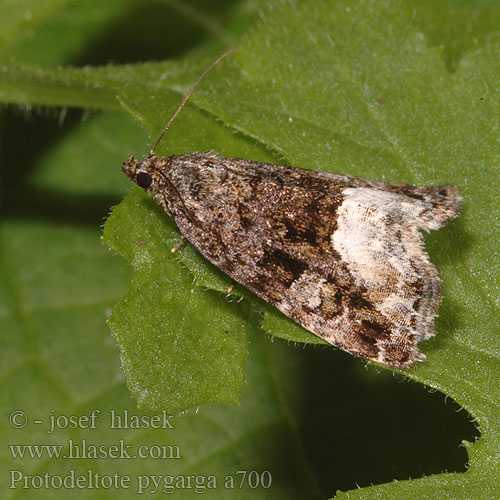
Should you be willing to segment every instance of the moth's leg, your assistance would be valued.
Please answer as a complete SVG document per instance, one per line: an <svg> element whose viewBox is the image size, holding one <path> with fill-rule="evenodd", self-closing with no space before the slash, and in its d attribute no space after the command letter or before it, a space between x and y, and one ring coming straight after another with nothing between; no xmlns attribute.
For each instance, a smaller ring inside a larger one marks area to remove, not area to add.
<svg viewBox="0 0 500 500"><path fill-rule="evenodd" d="M174 253L181 247L185 240L185 239L183 235L181 235L180 239L177 245L171 249L171 252Z"/></svg>
<svg viewBox="0 0 500 500"><path fill-rule="evenodd" d="M227 289L226 292L227 294L231 294L233 291L235 287L235 283L233 280L230 285Z"/></svg>

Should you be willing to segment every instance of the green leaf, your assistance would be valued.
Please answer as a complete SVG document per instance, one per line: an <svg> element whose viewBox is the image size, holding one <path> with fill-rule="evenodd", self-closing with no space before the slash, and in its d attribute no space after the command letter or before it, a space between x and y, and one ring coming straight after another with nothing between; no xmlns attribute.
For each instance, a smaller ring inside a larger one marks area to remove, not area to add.
<svg viewBox="0 0 500 500"><path fill-rule="evenodd" d="M270 343L251 327L250 359L245 373L246 387L241 406L202 407L197 411L169 421L174 428L112 428L112 411L125 422L125 415L148 420L151 416L138 410L126 386L119 360L119 350L105 323L112 306L123 295L132 276L128 266L99 242L100 225L107 210L128 189L118 165L128 152L146 141L139 128L124 113L95 114L83 122L70 116L64 129L47 118L32 117L33 124L24 124L19 116L4 114L8 129L2 134L2 174L3 200L0 233L0 329L4 343L0 355L0 401L1 415L0 438L4 444L0 485L3 498L80 498L83 491L88 498L102 498L103 488L37 488L28 478L48 475L66 478L72 470L84 477L87 473L131 478L130 488L117 489L121 498L135 498L141 480L150 475L148 491L154 493L153 476L160 491L169 492L169 477L199 476L198 483L209 476L217 477L217 491L225 492L224 481L229 474L239 481L236 470L272 470L273 498L303 498L319 488L311 475L303 475L304 455L282 399L284 381L278 378L289 371L287 383L294 384L294 365L305 357L286 345ZM87 450L96 445L104 450L123 442L135 453L140 445L155 450L170 446L178 448L181 459L47 458L15 458L7 445L60 445L62 454L69 455L70 441L81 450L86 439ZM88 418L95 409L99 411L96 428L66 426L66 417ZM227 491L227 498L255 498L255 490L246 484ZM15 411L24 411L29 419L25 428L13 428L8 419ZM236 326L231 333L246 332L235 319L236 311L229 311L220 318L222 325ZM101 185L103 164L113 166L115 185ZM214 293L193 288L198 300L212 305ZM232 340L226 336L224 344L212 342L214 356L221 356ZM29 487L22 489L22 481L12 485L11 471L23 473ZM176 496L189 498L194 488L176 488ZM191 358L193 373L203 367L202 356L198 360ZM130 199L139 194L153 211L158 210L137 189ZM60 427L51 432L51 418L59 417ZM220 358L218 366L226 377L231 374ZM228 381L229 390L241 383L241 369L238 381ZM85 151L89 143L94 145L90 158ZM168 269L165 276L170 277L180 269ZM161 228L151 236L159 238L165 231ZM141 347L152 348L151 337ZM9 165L23 166L20 170L8 169ZM185 345L185 354L197 354ZM189 273L181 268L181 281ZM27 140L31 148L18 147ZM189 331L189 317L182 325ZM127 141L134 135L136 146ZM196 383L206 380L198 374ZM229 401L231 392L222 393ZM60 173L67 167L67 178ZM79 177L85 185L77 186ZM161 363L170 359L157 357ZM40 145L40 135L46 136Z"/></svg>
<svg viewBox="0 0 500 500"><path fill-rule="evenodd" d="M421 346L429 359L407 375L454 398L471 413L481 427L482 440L467 447L471 467L466 474L446 474L352 491L338 498L494 498L498 496L498 338L498 281L496 205L500 99L497 78L499 72L498 9L494 4L471 10L466 3L422 2L416 7L398 2L309 2L272 3L260 22L238 46L237 52L214 70L192 98L196 106L186 106L160 147L163 153L213 149L222 154L340 172L384 180L428 185L446 182L458 184L465 199L463 216L425 238L431 258L441 268L445 295L437 328L437 337ZM173 257L169 252L179 236L171 222L141 194L134 190L112 215L104 230L108 242L137 268L133 284L109 320L118 339L129 386L145 407L180 409L211 401L236 401L239 396L247 333L251 343L241 408L202 408L199 414L176 419L175 430L150 434L150 441L170 439L190 456L178 462L169 461L171 473L227 474L235 468L270 468L273 473L273 498L332 497L332 485L340 489L438 472L449 462L433 459L438 450L455 446L441 441L456 415L449 414L442 422L423 394L405 383L399 389L373 367L365 375L362 363L332 349L304 350L269 341L257 331L256 308L263 311L263 326L269 334L305 343L311 336L239 289L244 301L226 304L224 277L186 245ZM2 358L4 423L13 409L25 407L46 417L51 407L65 414L130 407L117 364L117 352L106 338L103 313L122 294L129 276L126 266L97 246L97 222L123 189L107 172L100 183L103 164L118 165L131 153L138 155L147 141L131 139L134 132L106 113L86 140L98 144L99 126L113 131L90 162L88 149L79 158L69 140L65 154L32 145L5 158L7 222L3 222L0 299L1 331L8 332ZM51 64L85 51L85 29L57 56L36 58L37 43L24 42L22 6L9 14L20 28L5 33L0 95L3 102L117 109L120 103L148 129L153 141L187 89L222 48L207 42L176 62L79 69L37 67L37 60ZM62 442L72 435L110 443L118 438L103 427L96 433L65 429L41 442ZM35 35L43 48L59 41L47 27L65 23L47 14ZM40 434L34 426L19 432L3 427L4 443L31 438L39 443ZM172 357L172 346L161 342L162 331L171 333L186 348ZM49 464L52 472L73 467L85 471L85 462L56 461ZM32 472L40 469L40 462L11 461L8 455L4 462ZM164 473L164 466L151 460L143 463L148 473ZM119 465L120 472L138 474L137 462ZM117 470L117 461L102 462L100 471ZM128 437L142 442L145 433L128 429ZM21 165L36 163L33 172L21 173ZM206 325L188 328L197 315ZM12 131L10 123L4 128L5 146ZM398 465L397 473L387 472L391 463ZM237 27L241 12L228 23ZM198 366L195 349L203 345ZM46 12L58 12L54 2ZM467 430L458 434L473 439Z"/></svg>
<svg viewBox="0 0 500 500"><path fill-rule="evenodd" d="M237 404L243 382L247 345L245 329L237 310L212 292L193 285L191 275L175 263L175 258L165 243L173 224L166 228L153 201L145 196L139 189L135 189L119 207L115 208L107 223L120 228L120 234L104 234L107 243L130 258L137 270L132 288L112 313L110 325L121 347L123 369L129 381L129 387L141 406L156 410L165 408L172 414L210 401L225 401Z"/></svg>
<svg viewBox="0 0 500 500"><path fill-rule="evenodd" d="M268 13L261 24L239 47L234 62L225 63L210 78L208 91L201 91L193 97L196 103L245 135L256 139L282 155L290 164L395 182L428 185L443 183L458 183L466 202L462 217L427 238L430 254L440 267L444 283L445 300L440 312L437 338L423 345L428 361L409 372L409 376L449 394L479 419L483 437L480 445L468 446L471 459L471 476L478 467L486 467L491 457L499 457L499 430L497 414L498 385L490 381L500 377L497 307L492 299L498 286L498 261L494 258L498 235L495 206L499 183L495 170L498 160L500 94L497 79L500 69L500 37L492 37L463 56L454 74L445 66L441 51L429 45L419 29L419 21L410 9L394 9L392 2L359 2L355 5L345 3L307 2L291 8L284 6ZM137 107L153 129L156 120L147 109ZM371 498L369 493L359 492L358 497ZM432 491L432 481L427 481L428 492ZM274 328L267 322L269 334Z"/></svg>

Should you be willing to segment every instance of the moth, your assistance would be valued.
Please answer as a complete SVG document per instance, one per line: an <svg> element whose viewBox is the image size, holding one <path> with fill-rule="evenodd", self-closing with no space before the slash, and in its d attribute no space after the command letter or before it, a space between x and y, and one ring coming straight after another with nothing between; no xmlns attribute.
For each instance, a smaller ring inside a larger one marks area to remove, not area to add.
<svg viewBox="0 0 500 500"><path fill-rule="evenodd" d="M242 284L308 330L330 343L356 356L399 369L407 369L426 356L419 351L417 343L434 335L434 321L441 299L441 287L436 266L431 263L424 249L421 231L437 229L459 214L462 199L455 186L419 187L374 181L348 176L219 156L212 152L183 154L166 157L155 156L154 150L192 93L212 68L233 51L229 51L218 58L203 74L188 93L162 132L148 155L140 162L131 157L121 166L127 177L152 195L176 223L182 235L194 245L202 255L237 282Z"/></svg>

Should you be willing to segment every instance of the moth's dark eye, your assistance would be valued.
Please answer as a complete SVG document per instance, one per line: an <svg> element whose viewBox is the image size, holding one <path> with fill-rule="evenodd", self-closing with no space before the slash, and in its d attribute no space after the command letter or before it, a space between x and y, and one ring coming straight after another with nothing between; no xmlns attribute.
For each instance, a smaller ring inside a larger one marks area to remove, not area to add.
<svg viewBox="0 0 500 500"><path fill-rule="evenodd" d="M153 180L152 176L148 173L144 172L139 172L137 176L137 181L136 181L139 187L146 189L147 188L152 184Z"/></svg>

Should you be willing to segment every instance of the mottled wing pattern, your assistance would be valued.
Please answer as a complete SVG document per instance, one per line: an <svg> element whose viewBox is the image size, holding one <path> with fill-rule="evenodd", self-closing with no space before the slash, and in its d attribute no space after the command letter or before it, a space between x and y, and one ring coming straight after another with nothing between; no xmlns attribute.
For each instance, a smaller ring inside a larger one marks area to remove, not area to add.
<svg viewBox="0 0 500 500"><path fill-rule="evenodd" d="M169 158L152 157L143 161L136 169L149 172L155 180L151 188L156 199L174 219L185 237L193 243L203 255L235 280L244 285L310 331L332 344L358 356L398 368L407 368L414 362L424 358L415 344L434 335L433 320L437 313L441 295L437 268L428 259L419 230L437 229L449 218L458 215L461 200L455 188L450 186L426 188L387 184L345 176L216 156L210 153L193 153Z"/></svg>

